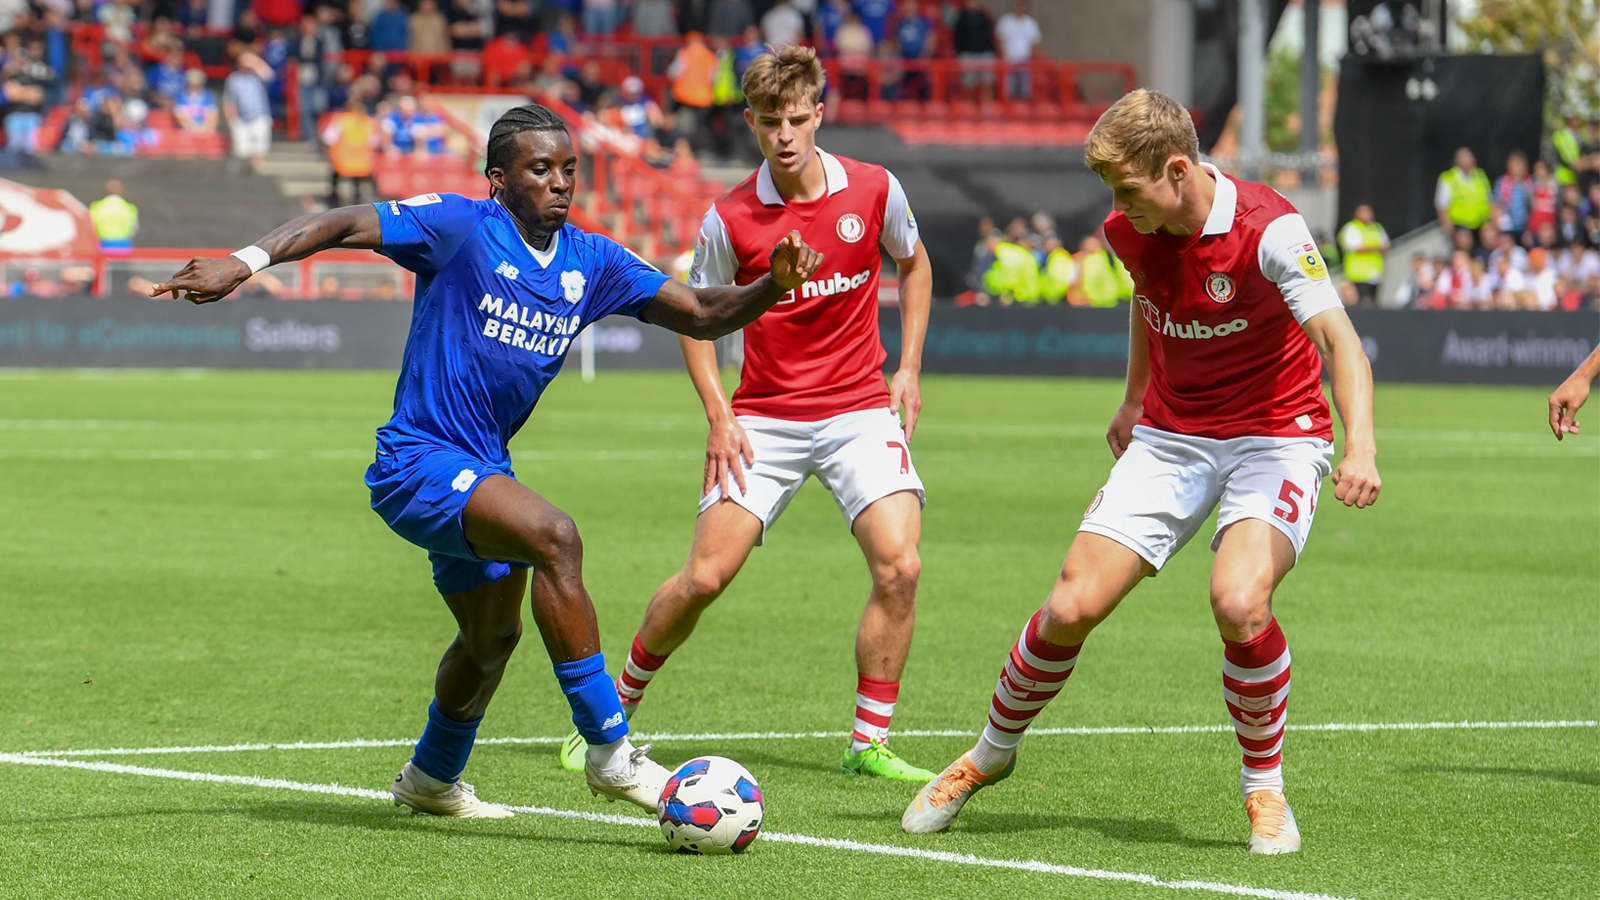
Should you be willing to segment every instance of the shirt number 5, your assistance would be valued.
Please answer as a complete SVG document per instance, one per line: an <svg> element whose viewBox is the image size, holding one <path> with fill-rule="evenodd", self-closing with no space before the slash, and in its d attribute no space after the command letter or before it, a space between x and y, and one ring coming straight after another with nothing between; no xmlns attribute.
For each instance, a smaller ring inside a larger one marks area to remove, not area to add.
<svg viewBox="0 0 1600 900"><path fill-rule="evenodd" d="M1296 523L1300 515L1300 508L1297 500L1305 496L1304 492L1288 480L1284 480L1282 484L1278 498L1279 502L1285 504L1287 508L1275 507L1273 513L1278 517L1290 524Z"/></svg>

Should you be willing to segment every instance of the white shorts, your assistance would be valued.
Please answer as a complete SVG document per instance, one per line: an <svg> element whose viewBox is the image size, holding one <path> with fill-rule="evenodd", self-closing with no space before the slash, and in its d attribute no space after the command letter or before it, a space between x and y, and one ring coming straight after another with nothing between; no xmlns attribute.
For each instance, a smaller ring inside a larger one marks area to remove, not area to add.
<svg viewBox="0 0 1600 900"><path fill-rule="evenodd" d="M249 158L266 155L270 149L273 121L270 115L259 119L247 122L240 121L233 124L231 134L233 156L239 158Z"/></svg>
<svg viewBox="0 0 1600 900"><path fill-rule="evenodd" d="M1136 425L1132 443L1113 468L1107 483L1091 502L1079 531L1103 535L1133 550L1158 570L1197 533L1213 509L1220 507L1217 532L1211 543L1214 552L1226 527L1242 519L1261 519L1282 531L1293 543L1298 560L1313 521L1321 480L1330 474L1333 443L1317 438L1245 437L1223 440L1187 436Z"/></svg>
<svg viewBox="0 0 1600 900"><path fill-rule="evenodd" d="M731 500L752 513L763 523L759 544L809 476L814 474L830 492L851 529L856 517L874 501L899 491L914 491L920 503L925 504L925 490L915 469L898 415L885 408L852 412L814 422L799 422L752 416L736 417L745 430L754 453L754 463L745 467L746 490L742 493L730 475ZM723 497L718 485L700 499L699 511L703 513Z"/></svg>

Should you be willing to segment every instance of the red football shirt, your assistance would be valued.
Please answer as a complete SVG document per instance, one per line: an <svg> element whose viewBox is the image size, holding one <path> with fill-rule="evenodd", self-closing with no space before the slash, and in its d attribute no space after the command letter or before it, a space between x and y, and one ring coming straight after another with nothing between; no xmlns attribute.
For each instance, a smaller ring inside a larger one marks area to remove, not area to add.
<svg viewBox="0 0 1600 900"><path fill-rule="evenodd" d="M1111 213L1104 226L1109 243L1134 277L1137 308L1148 327L1150 382L1143 399L1141 424L1179 434L1216 439L1256 436L1332 438L1331 415L1320 384L1321 358L1301 324L1323 311L1342 307L1306 223L1285 198L1265 185L1231 180L1206 163L1217 184L1213 207L1201 232L1186 236L1138 233L1122 213Z"/></svg>
<svg viewBox="0 0 1600 900"><path fill-rule="evenodd" d="M898 180L882 167L817 151L827 178L827 196L810 203L786 203L777 190L767 164L713 204L705 216L689 276L689 285L747 284L768 273L771 250L790 230L798 230L805 242L825 256L817 274L744 329L744 361L740 383L730 402L735 413L796 421L815 421L850 412L889 406L889 393L881 368L886 357L878 328L878 294L882 246L896 260L912 257L919 237L917 226Z"/></svg>

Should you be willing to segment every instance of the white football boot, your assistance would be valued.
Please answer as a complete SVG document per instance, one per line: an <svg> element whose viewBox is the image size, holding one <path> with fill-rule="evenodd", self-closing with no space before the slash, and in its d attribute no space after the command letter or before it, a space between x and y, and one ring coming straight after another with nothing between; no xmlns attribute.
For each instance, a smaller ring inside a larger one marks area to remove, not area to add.
<svg viewBox="0 0 1600 900"><path fill-rule="evenodd" d="M396 805L409 807L416 813L465 818L507 818L515 816L511 810L485 802L476 797L474 787L462 781L448 783L437 780L419 770L408 761L390 788Z"/></svg>
<svg viewBox="0 0 1600 900"><path fill-rule="evenodd" d="M947 829L954 821L967 801L980 789L997 783L1009 777L1015 771L1016 759L1015 753L1002 769L986 776L972 763L969 755L965 753L920 790L903 814L902 830L911 834L935 833Z"/></svg>
<svg viewBox="0 0 1600 900"><path fill-rule="evenodd" d="M1248 794L1245 799L1245 807L1251 821L1251 834L1249 840L1249 852L1254 854L1275 855L1299 852L1301 848L1301 840L1295 818L1283 794L1272 790L1258 790Z"/></svg>
<svg viewBox="0 0 1600 900"><path fill-rule="evenodd" d="M614 756L611 764L604 768L595 765L592 760L586 758L584 768L587 783L594 795L604 796L610 801L625 800L653 813L657 811L657 803L670 775L670 771L647 757L650 745L630 747Z"/></svg>

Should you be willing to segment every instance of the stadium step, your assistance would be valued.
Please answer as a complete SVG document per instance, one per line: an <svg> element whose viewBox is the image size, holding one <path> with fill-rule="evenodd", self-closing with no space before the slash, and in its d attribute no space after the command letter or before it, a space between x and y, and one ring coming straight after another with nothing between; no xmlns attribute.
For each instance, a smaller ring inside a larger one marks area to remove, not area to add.
<svg viewBox="0 0 1600 900"><path fill-rule="evenodd" d="M280 142L274 144L269 154L258 168L258 173L275 179L282 196L295 198L320 197L327 193L331 171L331 167L322 153L301 143Z"/></svg>
<svg viewBox="0 0 1600 900"><path fill-rule="evenodd" d="M247 245L277 225L304 212L302 202L285 198L277 180L254 172L248 163L232 159L176 159L170 158L45 155L45 168L6 172L7 178L37 187L65 189L86 204L103 197L107 179L121 180L127 196L140 209L140 229L135 241L138 247L232 248Z"/></svg>

